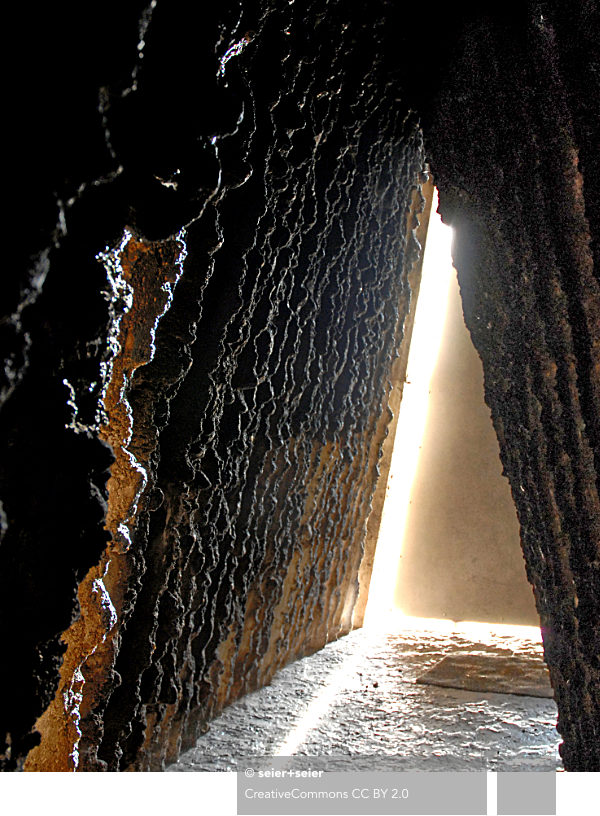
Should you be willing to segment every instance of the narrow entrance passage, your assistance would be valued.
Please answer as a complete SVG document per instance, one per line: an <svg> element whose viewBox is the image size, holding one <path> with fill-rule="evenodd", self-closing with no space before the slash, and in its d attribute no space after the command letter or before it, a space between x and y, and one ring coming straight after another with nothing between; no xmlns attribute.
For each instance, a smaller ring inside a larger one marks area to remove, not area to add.
<svg viewBox="0 0 600 816"><path fill-rule="evenodd" d="M436 214L431 219L421 287L400 421L364 628L279 671L270 685L230 705L191 749L169 771L237 770L250 757L327 757L327 770L401 769L406 770L554 770L560 767L555 705L545 668L539 626L505 626L502 622L534 624L537 618L519 547L518 530L508 485L502 476L497 444L483 395L481 365L464 326L456 277L451 267L449 234ZM457 623L466 617L487 623Z"/></svg>
<svg viewBox="0 0 600 816"><path fill-rule="evenodd" d="M367 608L367 621L399 608L406 615L437 619L482 621L520 625L540 626L532 590L526 577L515 508L499 457L499 449L489 410L484 401L483 368L464 322L457 278L450 252L452 231L442 224L437 208L437 193L432 207L405 382Z"/></svg>

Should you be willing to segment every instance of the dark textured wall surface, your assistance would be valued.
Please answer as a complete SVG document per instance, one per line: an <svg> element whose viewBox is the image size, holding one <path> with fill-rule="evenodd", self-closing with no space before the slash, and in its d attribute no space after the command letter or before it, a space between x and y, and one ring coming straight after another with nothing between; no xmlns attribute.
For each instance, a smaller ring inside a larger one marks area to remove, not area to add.
<svg viewBox="0 0 600 816"><path fill-rule="evenodd" d="M600 770L600 457L600 235L598 222L600 121L600 19L594 2L549 3L535 7L528 19L480 20L468 27L456 51L428 133L429 154L440 191L440 213L458 230L454 252L462 292L465 318L484 365L486 397L492 413L521 526L522 544L542 623L545 650L558 705L562 756L567 770Z"/></svg>
<svg viewBox="0 0 600 816"><path fill-rule="evenodd" d="M88 8L74 2L11 13L11 30L26 32L7 99L13 178L6 188L14 220L15 265L2 280L1 501L0 586L3 661L0 719L3 767L39 770L154 769L177 756L216 710L244 691L268 680L278 666L349 630L358 593L367 519L386 427L390 369L401 341L415 251L413 193L425 161L419 115L441 192L442 211L458 228L457 256L468 323L484 362L488 395L523 529L524 549L542 617L569 768L599 769L597 422L598 142L596 3L524 3L514 20L493 5L484 14L462 2L428 25L437 58L425 64L422 11L389 1L280 3L258 0L207 5L180 0L121 3L111 0Z"/></svg>
<svg viewBox="0 0 600 816"><path fill-rule="evenodd" d="M424 164L418 121L403 100L399 73L384 56L395 42L382 4L308 3L233 3L209 10L184 2L157 2L144 11L106 6L89 54L58 31L47 78L33 102L56 121L57 133L39 160L51 177L35 179L39 188L57 195L53 229L51 201L40 215L52 248L40 250L47 276L29 284L38 301L28 306L24 292L6 323L18 348L30 346L29 360L14 362L13 391L2 416L10 451L2 494L7 523L2 548L3 595L27 624L11 627L20 645L4 699L21 701L5 710L6 767L14 767L27 752L35 719L44 740L29 756L28 770L157 769L192 742L208 718L232 698L269 680L278 667L351 630L369 508L387 423L386 400L409 297L408 274L419 246L411 235L420 198L412 199ZM59 84L59 69L66 69L74 87ZM20 670L37 686L22 685Z"/></svg>

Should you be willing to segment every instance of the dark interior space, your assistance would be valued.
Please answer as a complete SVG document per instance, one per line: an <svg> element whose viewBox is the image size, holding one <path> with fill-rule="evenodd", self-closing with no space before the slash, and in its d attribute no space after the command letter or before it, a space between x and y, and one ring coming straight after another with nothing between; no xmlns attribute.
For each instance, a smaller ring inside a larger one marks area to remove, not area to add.
<svg viewBox="0 0 600 816"><path fill-rule="evenodd" d="M485 392L518 519L522 551L534 595L558 716L562 762L569 771L600 771L600 112L600 20L597 0L528 0L517 6L458 2L436 14L393 0L228 1L216 4L160 0L87 4L66 2L10 8L6 27L19 41L6 91L7 197L12 251L1 280L0 491L0 632L4 671L0 675L0 763L5 771L157 771L178 760L228 704L272 681L277 671L361 626L375 547L385 442L398 399L397 368L407 351L407 328L418 285L421 229L430 176L439 189L441 218L455 229L454 253L466 325L483 365Z"/></svg>

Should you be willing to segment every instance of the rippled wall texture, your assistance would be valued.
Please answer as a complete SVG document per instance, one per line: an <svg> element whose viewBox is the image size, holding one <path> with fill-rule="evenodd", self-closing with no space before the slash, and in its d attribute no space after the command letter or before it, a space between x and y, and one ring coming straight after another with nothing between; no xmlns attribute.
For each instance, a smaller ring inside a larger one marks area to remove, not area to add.
<svg viewBox="0 0 600 816"><path fill-rule="evenodd" d="M545 649L558 704L563 760L567 769L600 771L600 188L600 21L595 3L545 4L527 20L476 21L466 30L436 106L435 123L429 131L433 171L442 191L440 211L457 229L455 255L467 324L483 361L486 391L520 522L523 549L542 624ZM458 120L463 124L459 138L456 134Z"/></svg>
<svg viewBox="0 0 600 816"><path fill-rule="evenodd" d="M417 118L402 101L398 77L379 52L389 37L384 16L349 15L340 4L246 4L207 14L188 3L160 3L147 10L138 36L122 41L131 69L113 79L111 54L90 56L89 77L74 77L73 104L85 108L77 82L102 81L96 135L107 140L101 178L85 176L62 194L55 245L37 260L47 280L28 284L34 302L11 320L15 345L28 334L27 359L17 359L4 421L11 434L11 480L4 484L7 526L3 547L6 590L27 601L13 630L22 674L8 678L7 696L20 702L7 713L13 762L31 743L27 734L52 697L58 679L63 629L67 646L57 695L38 726L45 739L29 756L28 770L156 769L193 741L208 718L233 698L268 681L278 667L351 630L369 509L388 418L386 400L409 297L408 274L419 250L412 232L422 200L418 191L424 160ZM110 444L116 458L105 489Z"/></svg>
<svg viewBox="0 0 600 816"><path fill-rule="evenodd" d="M14 217L14 273L3 277L3 343L0 585L3 659L12 668L1 677L3 767L36 770L150 770L174 759L226 702L270 679L279 667L359 625L368 579L367 525L389 413L392 364L400 351L418 248L414 234L425 161L430 159L441 191L442 212L458 229L457 255L467 320L484 362L487 392L523 529L524 550L544 628L569 768L599 769L597 458L598 194L597 20L593 2L527 4L514 20L491 8L485 18L462 3L425 27L421 11L390 2L242 0L209 6L179 0L123 3L113 0L91 7L69 2L29 14L12 10L14 29L28 33L8 96L14 182L6 187Z"/></svg>

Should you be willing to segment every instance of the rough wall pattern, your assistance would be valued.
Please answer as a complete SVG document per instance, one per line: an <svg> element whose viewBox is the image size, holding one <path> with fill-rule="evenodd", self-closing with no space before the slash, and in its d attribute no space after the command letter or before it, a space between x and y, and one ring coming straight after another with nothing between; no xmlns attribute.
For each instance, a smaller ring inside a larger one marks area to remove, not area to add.
<svg viewBox="0 0 600 816"><path fill-rule="evenodd" d="M130 15L120 15L121 27L112 32L118 3L110 1L95 13L92 27L77 3L63 3L62 13L52 6L10 10L6 24L28 40L15 56L14 83L6 96L9 148L12 159L6 178L6 195L14 221L10 230L13 256L2 279L0 334L3 358L0 391L0 527L0 630L4 665L14 667L0 678L0 766L12 769L40 737L31 732L36 718L53 698L64 647L59 636L77 616L77 586L102 553L109 537L104 528L107 471L114 458L108 446L98 438L101 394L106 385L115 348L107 340L116 332L122 306L95 254L119 240L125 219L124 202L109 192L119 166L106 141L98 100L98 88L120 76L123 89L131 83L136 57L123 43L137 32L143 4L132 2ZM110 37L113 46L109 60L104 46ZM81 39L72 36L73 26L81 28Z"/></svg>
<svg viewBox="0 0 600 816"><path fill-rule="evenodd" d="M369 508L389 416L386 408L391 368L409 301L408 275L417 253L413 196L423 165L420 130L402 98L398 76L382 58L381 47L394 39L379 3L351 14L343 2L305 4L243 3L209 11L184 2L156 3L126 20L110 6L126 59L117 66L98 48L73 92L95 102L96 125L80 136L86 146L95 138L106 157L102 180L87 165L71 168L59 153L72 189L60 199L54 245L37 315L23 301L10 326L23 337L25 319L34 327L31 360L3 413L9 433L33 434L26 442L35 450L36 468L9 459L4 491L7 526L2 552L6 589L31 603L31 631L21 627L18 661L40 690L21 689L19 716L7 711L5 766L18 767L34 738L28 735L37 716L43 742L28 758L27 770L158 769L194 740L208 718L236 696L268 681L278 667L351 630ZM46 509L35 523L31 480L43 477L57 487L42 494ZM52 664L38 669L40 606ZM85 276L75 305L65 296L79 275ZM24 442L11 439L14 457L23 457ZM106 486L109 446L116 457ZM98 510L83 503L89 488ZM9 586L18 568L22 584ZM109 532L112 541L97 564Z"/></svg>
<svg viewBox="0 0 600 816"><path fill-rule="evenodd" d="M468 27L457 52L427 135L433 170L441 191L440 210L445 220L457 228L455 254L467 323L484 364L487 401L491 408L522 529L522 544L542 623L545 651L559 708L559 730L564 740L561 750L566 769L599 771L600 765L600 506L598 497L600 454L600 262L599 223L600 67L599 52L600 22L594 2L545 3L525 8L523 18L482 20Z"/></svg>
<svg viewBox="0 0 600 816"><path fill-rule="evenodd" d="M467 320L484 361L488 395L523 528L524 548L544 625L546 653L556 690L567 768L599 770L598 559L598 143L598 19L594 1L522 3L518 15L458 2L428 25L437 59L416 65L425 44L422 10L389 1L350 3L334 0L281 3L270 0L200 4L181 1L67 3L11 12L10 30L27 32L7 94L15 182L5 187L14 217L14 274L2 276L2 322L0 577L2 655L12 670L1 673L2 766L14 770L39 738L32 730L40 714L45 747L31 753L31 768L148 769L175 757L215 711L246 689L266 681L280 663L317 648L351 626L366 524L387 417L388 375L401 330L414 251L409 203L424 158L416 113L421 113L447 219L458 228L457 249Z"/></svg>

